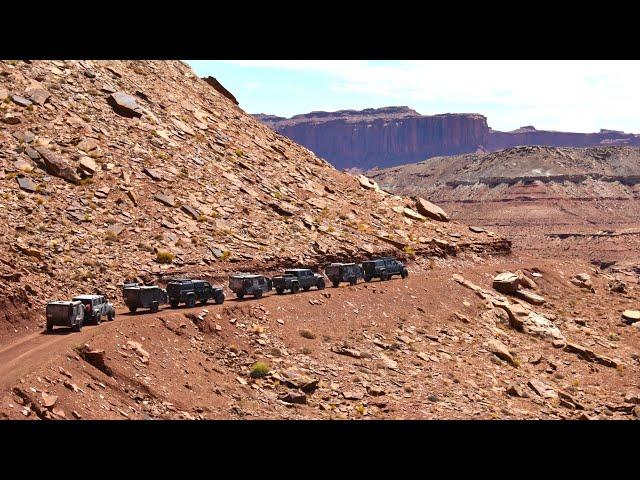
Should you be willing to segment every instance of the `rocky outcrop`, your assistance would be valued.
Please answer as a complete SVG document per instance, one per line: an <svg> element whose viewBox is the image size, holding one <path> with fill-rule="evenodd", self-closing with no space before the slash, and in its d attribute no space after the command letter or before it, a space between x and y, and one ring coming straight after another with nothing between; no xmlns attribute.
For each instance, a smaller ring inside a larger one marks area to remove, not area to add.
<svg viewBox="0 0 640 480"><path fill-rule="evenodd" d="M578 147L617 145L640 145L640 136L612 130L602 130L596 133L578 133L538 130L529 125L513 131L503 132L491 129L483 115L472 113L445 114L425 116L407 107L386 107L377 109L353 110L344 110L333 112L313 112L286 118L264 114L258 114L253 116L280 133L307 147L339 168L354 168L365 170L375 167L383 168L423 160L434 156L493 151L516 146L531 145Z"/></svg>
<svg viewBox="0 0 640 480"><path fill-rule="evenodd" d="M362 111L346 110L335 112L313 112L288 119L260 114L256 117L271 128L305 146L321 157L325 158L338 168L354 168L366 169L374 166L385 167L417 161L434 156L475 152L479 145L484 145L489 130L486 117L476 114L449 114L424 116L406 107L388 107L379 109L367 109Z"/></svg>
<svg viewBox="0 0 640 480"><path fill-rule="evenodd" d="M239 103L233 94L226 89L216 78L210 76L202 79L213 87L217 91L236 105L240 104Z"/></svg>

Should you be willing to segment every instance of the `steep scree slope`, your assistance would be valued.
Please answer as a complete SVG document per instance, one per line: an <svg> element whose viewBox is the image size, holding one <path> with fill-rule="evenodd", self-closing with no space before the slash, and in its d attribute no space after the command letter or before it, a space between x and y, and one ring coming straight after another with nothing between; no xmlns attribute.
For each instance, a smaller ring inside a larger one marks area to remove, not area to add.
<svg viewBox="0 0 640 480"><path fill-rule="evenodd" d="M267 128L228 100L179 61L1 61L0 66L0 224L0 300L9 306L0 330L0 337L16 333L26 306L30 311L26 325L31 325L47 300L67 298L76 293L100 291L119 302L119 286L125 278L160 279L179 274L196 275L221 281L228 272L250 269L264 271L291 264L316 267L332 260L395 252L441 255L462 250L508 252L509 242L493 234L472 232L456 222L441 224L408 218L403 209L411 201L366 188L355 177L340 172L299 145Z"/></svg>

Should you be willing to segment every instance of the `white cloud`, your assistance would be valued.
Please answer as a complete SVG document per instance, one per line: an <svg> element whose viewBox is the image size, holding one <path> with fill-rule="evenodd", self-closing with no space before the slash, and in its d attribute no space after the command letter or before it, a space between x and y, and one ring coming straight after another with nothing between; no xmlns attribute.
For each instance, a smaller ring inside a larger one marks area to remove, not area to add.
<svg viewBox="0 0 640 480"><path fill-rule="evenodd" d="M242 60L231 63L255 67L315 72L329 76L329 88L336 93L370 95L380 100L375 103L404 104L411 106L424 113L445 113L432 111L421 111L433 105L464 105L466 111L476 111L487 115L491 126L495 128L515 127L513 122L532 124L539 128L560 129L578 131L592 131L596 128L629 128L636 132L640 131L640 87L640 61L399 61L395 62L357 61L338 61Z"/></svg>

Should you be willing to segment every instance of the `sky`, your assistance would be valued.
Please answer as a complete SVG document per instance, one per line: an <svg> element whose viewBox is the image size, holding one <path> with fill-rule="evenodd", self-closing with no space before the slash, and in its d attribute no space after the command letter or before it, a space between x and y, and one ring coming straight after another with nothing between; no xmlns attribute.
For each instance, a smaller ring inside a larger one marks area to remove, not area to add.
<svg viewBox="0 0 640 480"><path fill-rule="evenodd" d="M540 129L579 132L595 132L603 128L640 134L640 61L451 61L275 60L196 60L187 62L199 76L214 76L235 96L244 110L249 113L266 113L286 117L315 110L330 111L349 109L377 108L387 106L407 106L424 115L444 113L479 113L485 115L491 128L506 131L529 125Z"/></svg>

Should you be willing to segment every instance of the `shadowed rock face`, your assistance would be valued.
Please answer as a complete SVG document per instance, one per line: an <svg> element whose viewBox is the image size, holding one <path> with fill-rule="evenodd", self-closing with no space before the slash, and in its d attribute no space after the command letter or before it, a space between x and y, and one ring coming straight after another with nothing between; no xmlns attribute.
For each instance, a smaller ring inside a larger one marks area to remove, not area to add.
<svg viewBox="0 0 640 480"><path fill-rule="evenodd" d="M637 135L611 130L602 130L597 133L574 133L537 130L530 125L510 132L492 131L483 115L466 113L425 116L407 107L386 107L381 109L347 110L332 112L315 112L294 116L288 119L272 115L258 114L256 118L280 133L307 147L339 168L356 168L364 170L376 167L386 167L418 161L435 156L494 151L520 145L539 145L577 147L604 145L640 145L640 139Z"/></svg>
<svg viewBox="0 0 640 480"><path fill-rule="evenodd" d="M339 168L369 168L375 166L388 166L417 161L432 156L475 152L479 145L484 144L489 130L485 116L474 114L452 114L424 116L406 107L388 107L380 109L369 109L361 111L347 110L336 112L315 112L286 119L268 115L256 115L258 119L284 135L307 147Z"/></svg>

